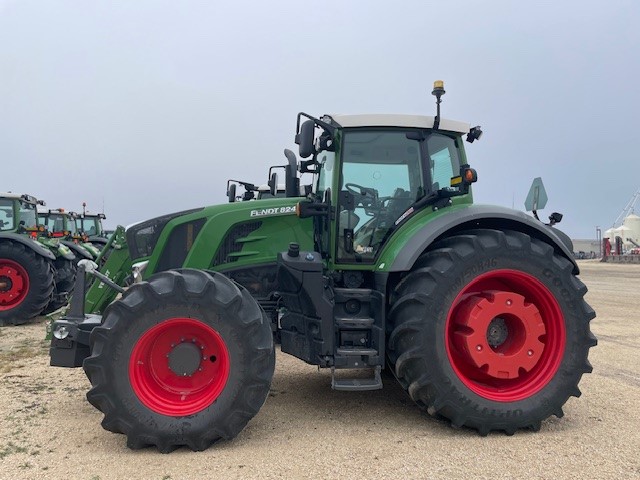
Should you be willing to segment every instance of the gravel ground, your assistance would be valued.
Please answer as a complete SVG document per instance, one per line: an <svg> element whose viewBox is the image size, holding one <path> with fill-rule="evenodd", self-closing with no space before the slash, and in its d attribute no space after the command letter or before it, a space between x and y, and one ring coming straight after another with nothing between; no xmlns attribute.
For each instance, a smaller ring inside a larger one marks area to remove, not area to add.
<svg viewBox="0 0 640 480"><path fill-rule="evenodd" d="M385 387L382 391L353 393L331 391L328 372L320 371L278 351L276 372L267 404L234 441L218 443L206 451L197 453L182 449L165 456L152 449L133 451L126 449L124 436L110 433L99 427L103 415L88 404L84 397L89 385L82 369L49 368L43 319L23 327L0 327L0 479L146 479L169 480L218 477L227 478L487 478L568 479L581 478L616 479L640 477L640 320L640 265L603 264L589 261L581 263L583 281L590 287L587 299L599 315L591 325L600 342L590 355L595 372L582 378L582 398L571 398L565 406L565 418L549 418L538 433L520 431L511 437L496 433L483 438L468 429L456 430L421 413L391 378L385 377Z"/></svg>

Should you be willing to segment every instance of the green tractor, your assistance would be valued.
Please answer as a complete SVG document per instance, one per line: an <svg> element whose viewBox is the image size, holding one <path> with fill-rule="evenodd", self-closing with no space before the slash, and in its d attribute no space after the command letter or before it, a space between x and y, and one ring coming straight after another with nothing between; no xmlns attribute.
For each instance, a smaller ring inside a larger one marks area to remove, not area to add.
<svg viewBox="0 0 640 480"><path fill-rule="evenodd" d="M69 293L62 284L55 282L69 272L60 266L64 264L72 264L75 257L67 247L61 244L58 239L46 238L45 227L38 222L37 206L45 203L29 195L20 195L12 193L0 193L0 326L21 324L38 315L51 306L65 304ZM72 286L75 278L75 266L72 272L72 277L68 278L68 286Z"/></svg>
<svg viewBox="0 0 640 480"><path fill-rule="evenodd" d="M103 428L126 435L130 449L154 445L163 453L182 446L201 451L218 440L234 438L267 400L275 363L274 332L279 338L281 351L331 371L331 388L348 392L383 388L382 369L388 369L420 408L459 427L467 426L483 435L493 431L539 430L546 417L563 415L562 407L570 396L579 396L578 382L591 368L587 353L597 342L588 327L595 314L583 299L587 289L580 281L569 238L554 227L522 212L500 207L473 204L471 186L478 177L468 163L463 143L480 139L482 129L440 117L441 82L436 82L437 115L298 115L296 136L301 162L289 151L284 197L211 206L162 216L116 231L111 241L117 247L99 272L94 264L80 265L98 277L85 296L74 296L67 317L52 324L51 365L71 367L82 365L92 385L86 399L104 414ZM313 173L310 195L300 199L299 173ZM75 292L82 291L84 274L78 276Z"/></svg>
<svg viewBox="0 0 640 480"><path fill-rule="evenodd" d="M61 208L38 211L39 223L45 226L45 237L56 239L61 244L65 246L73 253L75 258L70 260L61 256L57 257L54 263L56 271L55 280L56 292L66 292L67 296L57 295L44 310L45 314L53 312L66 304L68 296L72 294L75 280L78 261L83 259L96 260L100 254L100 249L86 241L87 237L79 233L76 227L76 219L77 215L73 212L67 212Z"/></svg>
<svg viewBox="0 0 640 480"><path fill-rule="evenodd" d="M102 220L106 219L105 213L91 213L86 211L86 203L83 201L83 213L76 216L76 225L79 233L87 237L87 241L94 245L97 249L101 250L108 241L109 235L103 227Z"/></svg>
<svg viewBox="0 0 640 480"><path fill-rule="evenodd" d="M88 236L84 234L77 228L78 216L75 212L67 212L61 208L56 209L39 210L38 215L40 224L44 225L49 236L53 238L59 238L61 243L65 245L72 250L77 260L86 259L94 260L99 256L102 243L99 248L89 242Z"/></svg>

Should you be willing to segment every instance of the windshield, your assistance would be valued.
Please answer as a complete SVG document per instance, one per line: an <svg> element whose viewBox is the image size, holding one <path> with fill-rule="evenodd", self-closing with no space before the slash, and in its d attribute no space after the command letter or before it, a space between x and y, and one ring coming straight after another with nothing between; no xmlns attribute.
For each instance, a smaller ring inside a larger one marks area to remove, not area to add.
<svg viewBox="0 0 640 480"><path fill-rule="evenodd" d="M80 230L89 236L95 236L101 234L100 223L98 218L92 217L79 218Z"/></svg>
<svg viewBox="0 0 640 480"><path fill-rule="evenodd" d="M59 214L49 214L43 217L44 223L50 233L59 233L64 231L64 219L63 215Z"/></svg>
<svg viewBox="0 0 640 480"><path fill-rule="evenodd" d="M15 228L13 213L13 201L10 199L4 199L0 199L0 231L14 230Z"/></svg>
<svg viewBox="0 0 640 480"><path fill-rule="evenodd" d="M25 228L34 229L38 226L36 209L36 205L24 201L20 201L19 216L19 225Z"/></svg>
<svg viewBox="0 0 640 480"><path fill-rule="evenodd" d="M341 151L341 172L340 191L338 199L337 257L340 262L371 263L399 221L409 215L408 210L419 198L438 192L457 192L459 187L451 187L451 178L459 175L461 161L457 137L427 130L405 129L369 129L345 130ZM330 183L332 173L330 169L322 168L320 174L317 188Z"/></svg>
<svg viewBox="0 0 640 480"><path fill-rule="evenodd" d="M340 195L340 206L338 220L338 261L372 262L395 222L416 200L425 194L426 188L422 158L421 141L412 138L406 130L395 129L391 131L379 130L345 132L342 150L342 169Z"/></svg>
<svg viewBox="0 0 640 480"><path fill-rule="evenodd" d="M440 133L433 133L427 137L426 144L427 152L430 162L430 173L432 185L432 191L436 191L441 189L450 190L456 190L459 188L450 186L452 177L459 175L461 162L460 161L459 154L455 139Z"/></svg>

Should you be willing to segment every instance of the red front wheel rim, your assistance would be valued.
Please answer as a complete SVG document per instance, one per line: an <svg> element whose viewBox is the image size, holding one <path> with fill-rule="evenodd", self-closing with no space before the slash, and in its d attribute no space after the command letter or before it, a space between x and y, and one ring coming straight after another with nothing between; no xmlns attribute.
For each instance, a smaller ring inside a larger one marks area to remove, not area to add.
<svg viewBox="0 0 640 480"><path fill-rule="evenodd" d="M30 282L28 274L24 268L18 263L14 261L6 259L0 259L0 311L9 310L15 308L23 302L28 294Z"/></svg>
<svg viewBox="0 0 640 480"><path fill-rule="evenodd" d="M453 303L448 315L445 329L447 355L455 374L469 389L486 399L503 402L511 402L526 399L543 389L556 374L564 355L566 334L563 313L553 294L538 279L524 272L513 270L496 270L479 276L464 287Z"/></svg>
<svg viewBox="0 0 640 480"><path fill-rule="evenodd" d="M215 329L200 321L188 318L171 318L149 329L136 343L132 351L129 364L129 374L131 385L138 399L147 407L157 413L170 416L187 416L201 411L216 401L224 389L229 376L230 367L229 352L223 339Z"/></svg>

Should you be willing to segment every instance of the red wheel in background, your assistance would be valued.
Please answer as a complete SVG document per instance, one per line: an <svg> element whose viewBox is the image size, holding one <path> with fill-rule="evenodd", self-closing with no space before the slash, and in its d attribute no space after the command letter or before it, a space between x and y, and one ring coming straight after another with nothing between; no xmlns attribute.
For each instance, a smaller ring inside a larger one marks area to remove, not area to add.
<svg viewBox="0 0 640 480"><path fill-rule="evenodd" d="M29 276L26 270L18 263L12 260L4 258L0 258L0 311L5 311L15 308L24 301L29 291Z"/></svg>
<svg viewBox="0 0 640 480"><path fill-rule="evenodd" d="M5 238L0 238L0 326L9 325L16 325L25 323L30 319L40 314L50 301L54 287L54 271L51 261L28 246L20 242Z"/></svg>

